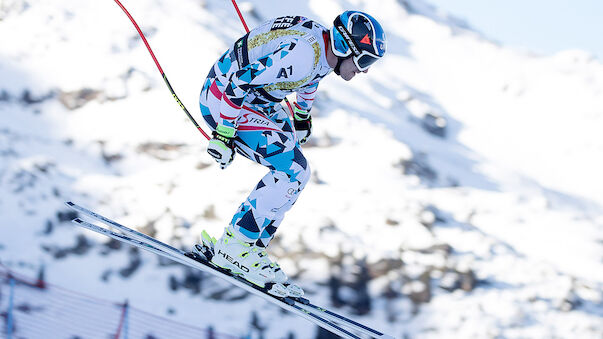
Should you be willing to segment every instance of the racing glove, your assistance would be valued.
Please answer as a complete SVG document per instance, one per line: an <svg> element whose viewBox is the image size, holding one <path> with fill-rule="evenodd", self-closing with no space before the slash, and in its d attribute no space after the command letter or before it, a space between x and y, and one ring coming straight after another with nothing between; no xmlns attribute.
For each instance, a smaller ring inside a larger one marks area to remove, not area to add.
<svg viewBox="0 0 603 339"><path fill-rule="evenodd" d="M222 125L218 125L216 129L212 134L212 138L209 142L207 149L207 151L220 165L221 169L225 169L233 160L235 152L234 151L234 137L236 130L235 128Z"/></svg>
<svg viewBox="0 0 603 339"><path fill-rule="evenodd" d="M294 126L298 142L302 145L306 143L308 139L311 134L312 126L312 119L310 115L309 111L302 109L296 102L293 106L294 120Z"/></svg>

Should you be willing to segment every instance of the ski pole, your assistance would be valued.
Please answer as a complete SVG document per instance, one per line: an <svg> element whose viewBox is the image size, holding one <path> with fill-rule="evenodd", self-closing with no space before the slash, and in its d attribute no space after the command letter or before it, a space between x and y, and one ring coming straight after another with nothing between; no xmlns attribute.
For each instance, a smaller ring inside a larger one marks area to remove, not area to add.
<svg viewBox="0 0 603 339"><path fill-rule="evenodd" d="M248 26L247 26L245 21L241 13L235 0L231 0L236 11L247 33L249 32Z"/></svg>
<svg viewBox="0 0 603 339"><path fill-rule="evenodd" d="M140 29L136 22L124 6L120 2L119 0L114 0L124 12L128 17L138 32L155 63L164 81L171 93L173 97L181 108L182 108L190 120L204 137L209 141L210 138L206 133L199 125L189 112L181 101L176 94L169 82L164 72L161 67L143 33Z"/></svg>
<svg viewBox="0 0 603 339"><path fill-rule="evenodd" d="M234 7L245 29L247 33L249 33L249 29L242 15L236 2L236 0L231 0ZM285 96L284 100L287 105L292 117L294 116L293 109L290 103L286 97Z"/></svg>

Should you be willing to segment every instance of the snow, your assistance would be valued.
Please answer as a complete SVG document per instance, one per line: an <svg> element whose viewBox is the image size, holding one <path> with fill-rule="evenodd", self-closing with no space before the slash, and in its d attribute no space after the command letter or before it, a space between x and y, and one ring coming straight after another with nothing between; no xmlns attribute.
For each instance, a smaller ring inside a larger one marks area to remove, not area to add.
<svg viewBox="0 0 603 339"><path fill-rule="evenodd" d="M597 155L603 150L603 66L584 51L566 51L544 57L500 46L420 0L272 2L242 1L241 7L250 27L275 15L303 14L328 25L339 11L352 7L365 10L381 20L390 39L387 57L348 83L332 75L323 81L315 104L313 137L305 149L314 177L284 221L270 250L319 305L332 306L327 282L331 274L353 281L363 259L374 277L367 285L373 303L370 314L358 315L350 304L336 310L397 337L443 338L472 337L544 338L551 337L600 338L603 334L603 212L602 163ZM228 169L221 171L205 153L205 142L174 101L132 25L113 2L14 0L0 4L0 263L32 278L43 265L49 283L120 303L126 298L137 308L177 321L202 327L213 325L218 332L241 336L250 333L251 310L258 310L268 338L315 336L316 329L303 320L281 313L276 307L251 297L235 301L210 299L211 294L229 286L212 277L198 296L185 289L169 290L169 276L184 279L183 267L160 265L156 256L141 252L142 266L126 279L117 272L128 265L131 255L126 248L102 254L107 240L59 220L58 212L66 212L63 202L69 199L174 245L189 249L204 229L216 237L265 170L238 156ZM197 95L211 63L244 31L230 3L214 0L152 1L128 0L125 4L144 31L179 98L198 120ZM54 258L52 248L74 247L76 235L84 235L94 246L85 254ZM445 136L432 135L423 126L427 113L446 123ZM69 109L70 98L86 89L93 98ZM475 274L475 287L448 290L471 275ZM354 300L356 291L344 287L341 294L347 300ZM429 291L429 302L413 302ZM400 296L385 298L388 287Z"/></svg>

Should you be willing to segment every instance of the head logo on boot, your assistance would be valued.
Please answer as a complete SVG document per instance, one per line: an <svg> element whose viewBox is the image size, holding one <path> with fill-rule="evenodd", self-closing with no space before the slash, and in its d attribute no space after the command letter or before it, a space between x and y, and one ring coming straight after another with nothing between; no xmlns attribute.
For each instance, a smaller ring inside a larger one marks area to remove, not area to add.
<svg viewBox="0 0 603 339"><path fill-rule="evenodd" d="M221 256L232 264L236 266L247 273L251 272L250 271L247 267L241 264L229 255L221 250L218 250L218 254L223 255Z"/></svg>

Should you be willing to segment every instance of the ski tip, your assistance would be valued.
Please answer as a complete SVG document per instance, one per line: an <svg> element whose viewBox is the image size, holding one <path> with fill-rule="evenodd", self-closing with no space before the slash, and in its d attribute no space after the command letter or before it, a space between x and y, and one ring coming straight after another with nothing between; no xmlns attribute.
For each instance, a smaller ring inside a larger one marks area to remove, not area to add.
<svg viewBox="0 0 603 339"><path fill-rule="evenodd" d="M72 220L72 222L80 224L83 223L83 219L82 221L80 218L76 218Z"/></svg>
<svg viewBox="0 0 603 339"><path fill-rule="evenodd" d="M74 206L75 204L71 201L66 201L65 204L70 207Z"/></svg>

